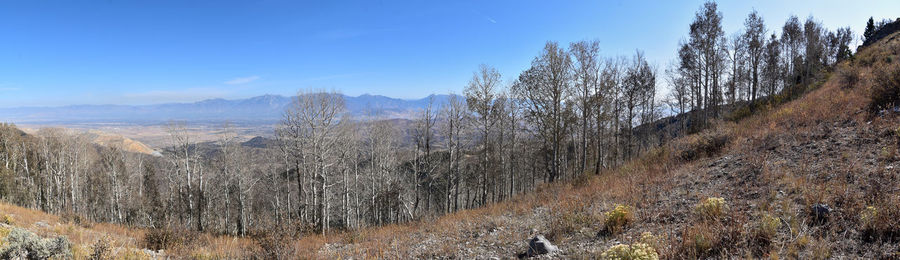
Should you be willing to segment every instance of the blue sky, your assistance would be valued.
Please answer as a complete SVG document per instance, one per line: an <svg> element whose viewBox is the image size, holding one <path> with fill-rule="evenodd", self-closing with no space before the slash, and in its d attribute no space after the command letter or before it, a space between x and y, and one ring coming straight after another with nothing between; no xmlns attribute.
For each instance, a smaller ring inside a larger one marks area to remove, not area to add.
<svg viewBox="0 0 900 260"><path fill-rule="evenodd" d="M53 106L75 104L140 104L195 101L210 98L242 98L266 94L290 95L303 88L335 89L349 95L369 93L402 98L420 98L432 93L460 92L481 62L497 67L507 82L517 76L549 39L563 44L584 39L599 39L603 56L630 55L637 49L643 50L649 59L661 68L673 58L678 40L685 37L690 21L703 1L413 1L407 2L363 1L26 1L0 1L0 107L31 106ZM720 8L725 17L725 30L730 34L739 30L746 15L754 8L763 16L771 32L781 26L789 15L796 14L802 19L812 14L828 27L850 26L858 36L868 17L897 17L900 1L774 1L721 1Z"/></svg>

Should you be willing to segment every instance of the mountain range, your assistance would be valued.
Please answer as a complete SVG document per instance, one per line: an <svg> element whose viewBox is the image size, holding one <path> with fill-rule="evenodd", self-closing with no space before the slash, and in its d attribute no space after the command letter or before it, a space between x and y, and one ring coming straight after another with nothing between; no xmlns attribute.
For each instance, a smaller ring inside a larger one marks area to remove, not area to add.
<svg viewBox="0 0 900 260"><path fill-rule="evenodd" d="M238 123L272 123L280 120L284 111L292 104L296 97L289 97L278 95L263 95L244 99L209 99L191 103L171 103L147 105L75 105L55 107L28 107L0 108L0 122L29 123L124 123L153 124L176 120L194 122L217 122L227 120ZM419 99L402 99L376 95L365 94L358 96L344 96L347 112L355 117L364 118L374 117L394 119L398 118L407 119L414 117L417 112L425 108L431 98L435 108L447 102L449 95L432 95Z"/></svg>

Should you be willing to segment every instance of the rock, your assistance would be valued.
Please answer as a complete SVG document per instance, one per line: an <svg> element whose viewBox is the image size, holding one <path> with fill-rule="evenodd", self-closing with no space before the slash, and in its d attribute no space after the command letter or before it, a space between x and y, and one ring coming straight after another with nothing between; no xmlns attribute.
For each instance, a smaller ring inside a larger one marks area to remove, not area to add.
<svg viewBox="0 0 900 260"><path fill-rule="evenodd" d="M48 224L42 221L41 221L34 223L35 226L43 228L48 228L49 226Z"/></svg>
<svg viewBox="0 0 900 260"><path fill-rule="evenodd" d="M550 241L546 239L543 235L537 235L529 241L529 247L526 253L526 256L531 257L539 255L548 254L553 253L559 250L557 247L550 243Z"/></svg>
<svg viewBox="0 0 900 260"><path fill-rule="evenodd" d="M817 222L823 222L827 220L829 214L831 213L832 209L826 204L814 204L810 212L812 216Z"/></svg>

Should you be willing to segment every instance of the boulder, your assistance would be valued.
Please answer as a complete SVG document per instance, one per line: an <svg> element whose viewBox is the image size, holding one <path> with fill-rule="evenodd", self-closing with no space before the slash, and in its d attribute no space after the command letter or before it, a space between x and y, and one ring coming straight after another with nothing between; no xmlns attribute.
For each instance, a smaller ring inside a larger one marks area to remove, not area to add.
<svg viewBox="0 0 900 260"><path fill-rule="evenodd" d="M555 246L548 240L542 235L537 235L528 242L529 247L525 255L529 257L540 255L553 253L560 250Z"/></svg>

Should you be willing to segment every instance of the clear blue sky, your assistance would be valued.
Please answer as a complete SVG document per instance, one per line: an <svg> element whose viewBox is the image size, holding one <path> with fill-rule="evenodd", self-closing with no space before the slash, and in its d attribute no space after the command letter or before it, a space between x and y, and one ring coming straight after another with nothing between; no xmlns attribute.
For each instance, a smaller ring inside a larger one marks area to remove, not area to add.
<svg viewBox="0 0 900 260"><path fill-rule="evenodd" d="M301 88L336 89L350 95L369 93L404 98L420 98L432 93L460 92L479 64L484 63L497 67L505 80L511 80L524 69L549 39L563 44L584 39L600 39L603 56L629 55L639 48L661 68L673 58L677 42L686 35L689 23L703 1L413 1L407 2L361 1L48 1L13 0L0 3L0 107L82 104L139 104L194 101L209 98L242 98L265 94L291 95ZM744 18L754 7L764 17L770 30L779 28L791 13L803 19L812 14L830 28L850 25L858 36L868 17L897 17L900 1L771 1L721 1L720 8L724 14L726 31L730 34L740 29Z"/></svg>

